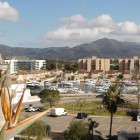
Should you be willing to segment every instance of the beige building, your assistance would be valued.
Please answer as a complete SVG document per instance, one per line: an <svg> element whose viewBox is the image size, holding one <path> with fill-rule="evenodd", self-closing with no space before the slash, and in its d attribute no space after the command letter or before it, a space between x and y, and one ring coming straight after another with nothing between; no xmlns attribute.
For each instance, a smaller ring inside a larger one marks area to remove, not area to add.
<svg viewBox="0 0 140 140"><path fill-rule="evenodd" d="M129 71L130 74L139 74L140 70L140 59L136 56L135 56L132 58L118 59L119 61L119 70L122 71Z"/></svg>
<svg viewBox="0 0 140 140"><path fill-rule="evenodd" d="M98 58L95 56L91 56L93 57L83 59L79 59L78 62L79 70L84 70L89 72L94 71L109 71L110 69L110 59Z"/></svg>
<svg viewBox="0 0 140 140"><path fill-rule="evenodd" d="M98 72L102 71L107 72L113 71L113 70L121 72L126 72L130 74L139 74L140 70L140 59L136 56L135 56L132 58L109 58L111 59L107 58L97 58L96 56L92 56L92 57L82 59L78 59L78 62L79 70L83 70L89 72Z"/></svg>

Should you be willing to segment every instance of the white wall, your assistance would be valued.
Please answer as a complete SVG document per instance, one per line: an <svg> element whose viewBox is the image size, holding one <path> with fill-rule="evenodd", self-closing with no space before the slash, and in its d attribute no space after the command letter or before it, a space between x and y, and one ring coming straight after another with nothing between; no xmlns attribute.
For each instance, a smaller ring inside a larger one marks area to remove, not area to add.
<svg viewBox="0 0 140 140"><path fill-rule="evenodd" d="M12 104L16 104L20 99L23 93L24 89L25 88L26 88L26 85L24 84L12 84L11 87L11 91L13 95L14 93L14 97L12 101ZM29 102L40 101L40 98L36 96L31 96L30 91L30 89L26 89L25 89L23 101L23 103Z"/></svg>

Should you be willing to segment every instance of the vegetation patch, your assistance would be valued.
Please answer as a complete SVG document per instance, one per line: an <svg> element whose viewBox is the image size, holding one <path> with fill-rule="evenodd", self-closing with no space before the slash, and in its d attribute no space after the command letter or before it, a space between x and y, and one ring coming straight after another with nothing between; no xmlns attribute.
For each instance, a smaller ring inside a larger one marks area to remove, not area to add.
<svg viewBox="0 0 140 140"><path fill-rule="evenodd" d="M65 108L68 112L68 113L77 114L79 112L85 112L89 114L90 115L96 115L100 116L104 115L108 115L110 114L107 109L104 108L101 101L80 101L82 102L75 101L77 102L73 102L67 103L59 104L55 107L61 107ZM124 116L128 116L128 113L126 111L120 110L122 111L118 110L115 115Z"/></svg>

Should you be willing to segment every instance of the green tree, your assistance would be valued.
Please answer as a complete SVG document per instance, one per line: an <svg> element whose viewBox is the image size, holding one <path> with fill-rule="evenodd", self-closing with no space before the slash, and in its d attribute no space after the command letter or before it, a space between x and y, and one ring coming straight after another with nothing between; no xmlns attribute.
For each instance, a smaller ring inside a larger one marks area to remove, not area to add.
<svg viewBox="0 0 140 140"><path fill-rule="evenodd" d="M33 136L35 140L42 140L44 136L45 138L46 134L46 126L44 122L42 121L37 121L34 123L26 129L20 133L22 134L20 135L23 135L27 137L26 140L33 140Z"/></svg>
<svg viewBox="0 0 140 140"><path fill-rule="evenodd" d="M116 85L112 85L109 89L107 93L104 94L103 99L102 101L104 106L110 113L110 126L109 137L111 138L112 129L113 115L113 114L117 112L117 106L123 103L124 101L120 92L118 89L118 86Z"/></svg>
<svg viewBox="0 0 140 140"><path fill-rule="evenodd" d="M46 60L46 69L49 70L53 70L60 67L60 63L59 63L55 60Z"/></svg>
<svg viewBox="0 0 140 140"><path fill-rule="evenodd" d="M60 98L60 94L58 90L55 90L45 89L41 91L38 95L41 99L41 102L46 103L48 102L50 106L51 107L55 105L59 102Z"/></svg>
<svg viewBox="0 0 140 140"><path fill-rule="evenodd" d="M65 70L69 71L73 71L74 72L78 70L78 64L77 63L67 62L65 65Z"/></svg>
<svg viewBox="0 0 140 140"><path fill-rule="evenodd" d="M63 133L65 140L87 140L88 132L88 128L87 123L82 120L78 120L77 122L77 120L75 121L73 120L70 124L67 130L66 129Z"/></svg>

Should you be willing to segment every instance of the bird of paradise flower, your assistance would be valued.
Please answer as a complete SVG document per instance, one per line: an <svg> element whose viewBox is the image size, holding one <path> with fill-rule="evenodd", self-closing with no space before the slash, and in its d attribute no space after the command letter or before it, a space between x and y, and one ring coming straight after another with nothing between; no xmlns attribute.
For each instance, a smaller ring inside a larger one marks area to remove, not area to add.
<svg viewBox="0 0 140 140"><path fill-rule="evenodd" d="M39 118L48 112L50 109L43 112L39 113L35 115L25 119L20 122L17 122L18 120L22 105L22 103L24 96L25 88L22 95L20 99L17 104L13 107L12 104L12 100L14 96L14 94L12 94L11 95L10 90L8 86L7 87L3 86L3 81L1 88L2 86L1 91L1 105L3 114L5 121L5 123L0 131L0 140L9 140L9 139L14 137L14 136L22 131L28 127L32 124Z"/></svg>

